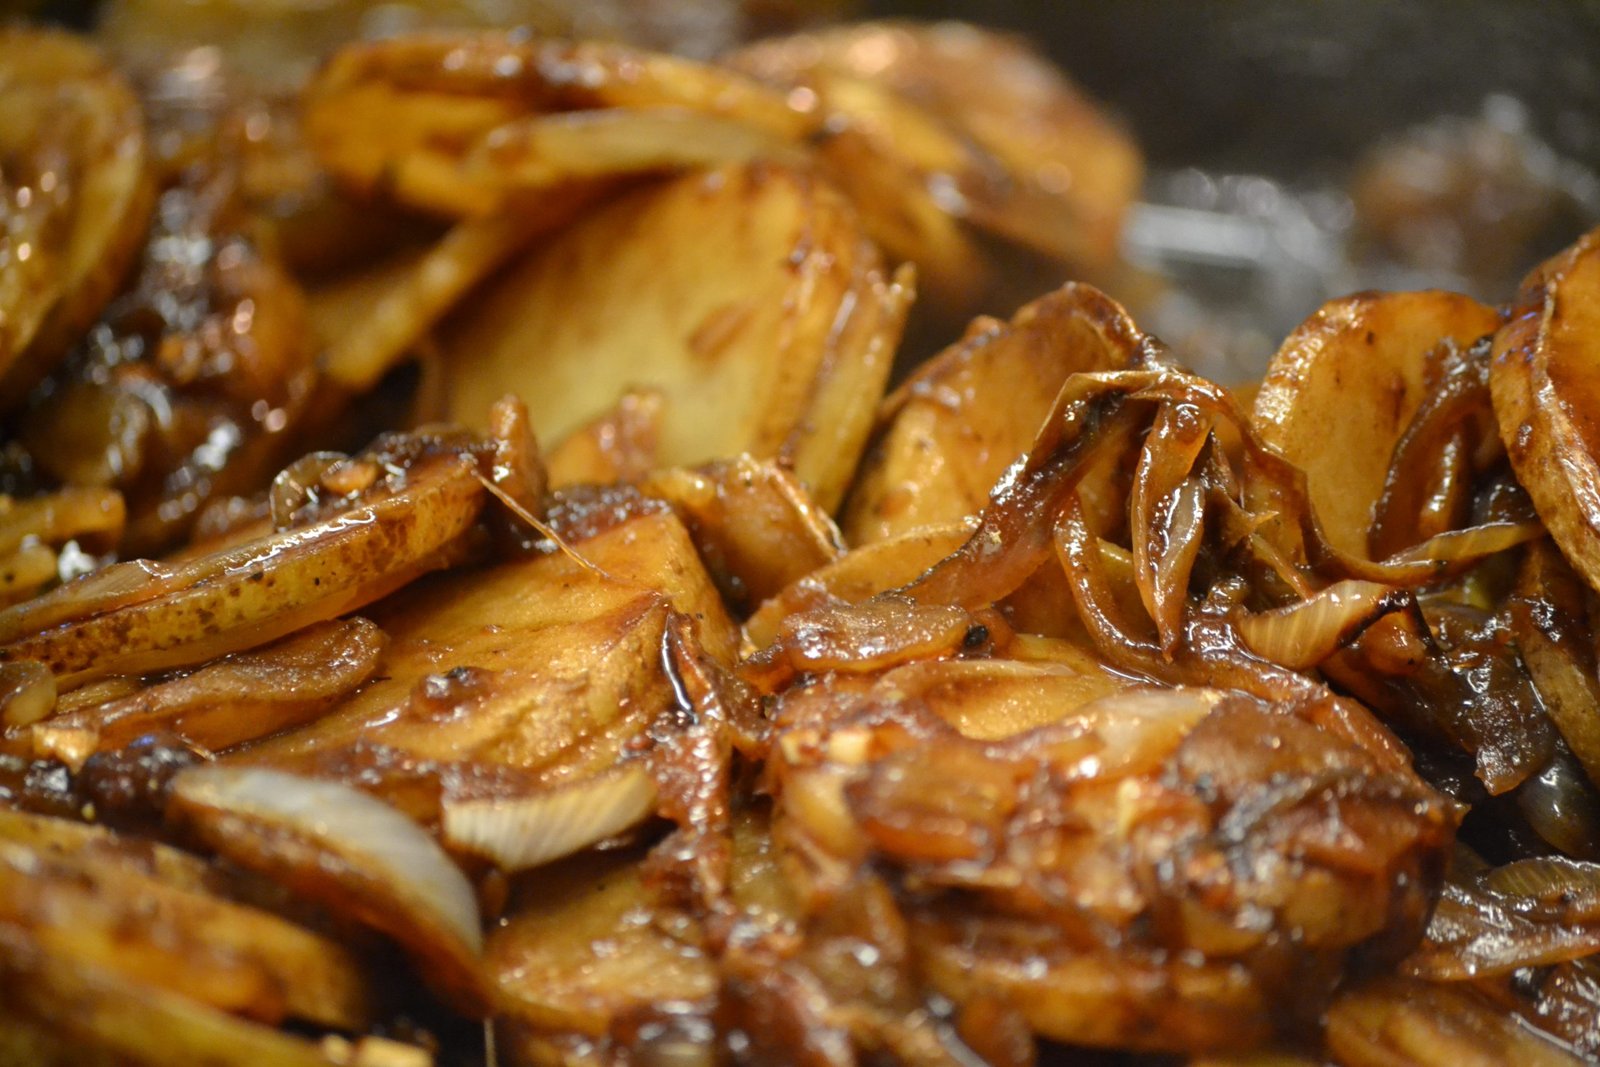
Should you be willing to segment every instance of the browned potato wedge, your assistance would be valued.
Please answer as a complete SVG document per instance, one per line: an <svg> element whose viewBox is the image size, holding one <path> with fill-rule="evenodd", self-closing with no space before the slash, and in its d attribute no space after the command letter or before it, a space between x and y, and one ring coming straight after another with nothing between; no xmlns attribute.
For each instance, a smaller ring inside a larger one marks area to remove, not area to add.
<svg viewBox="0 0 1600 1067"><path fill-rule="evenodd" d="M14 408L86 328L117 289L139 246L155 190L147 165L143 114L133 91L93 48L77 37L51 31L11 28L0 31L0 152L8 161L0 187L8 223L0 245L0 410Z"/></svg>
<svg viewBox="0 0 1600 1067"><path fill-rule="evenodd" d="M1388 978L1367 983L1340 996L1325 1016L1327 1047L1338 1063L1356 1067L1387 1067L1398 1062L1425 1067L1453 1067L1465 1063L1513 1063L1530 1067L1576 1067L1585 1060L1471 988L1471 983L1429 983L1411 979Z"/></svg>
<svg viewBox="0 0 1600 1067"><path fill-rule="evenodd" d="M1335 547L1358 558L1370 558L1368 539L1395 447L1423 398L1426 357L1441 342L1465 347L1497 329L1500 317L1491 309L1465 296L1441 291L1358 294L1329 302L1296 329L1276 353L1255 399L1252 422L1264 441L1306 472L1308 492L1327 539Z"/></svg>
<svg viewBox="0 0 1600 1067"><path fill-rule="evenodd" d="M881 685L925 702L927 707L965 736L981 740L1000 740L1070 718L1102 731L1118 709L1108 706L1109 715L1093 716L1094 701L1132 685L1132 680L1116 674L1094 661L1092 656L1081 651L1076 665L1063 662L1025 663L1003 660L948 660L919 662L895 669L884 676Z"/></svg>
<svg viewBox="0 0 1600 1067"><path fill-rule="evenodd" d="M775 84L806 86L819 96L823 110L836 112L865 132L881 166L915 173L947 210L1017 242L1082 267L1104 266L1114 260L1124 214L1138 194L1143 166L1134 142L1100 113L1058 71L1022 41L953 21L935 24L871 23L758 43L731 57L737 66Z"/></svg>
<svg viewBox="0 0 1600 1067"><path fill-rule="evenodd" d="M109 863L118 863L176 889L205 892L220 889L218 872L201 857L158 842L115 832L103 826L0 808L0 840L22 846L44 856L67 855L104 859Z"/></svg>
<svg viewBox="0 0 1600 1067"><path fill-rule="evenodd" d="M801 139L815 124L815 117L796 107L783 95L732 71L618 45L541 40L519 41L496 35L439 35L352 46L341 51L314 82L306 97L307 136L333 175L362 192L384 191L407 204L458 216L482 214L499 207L508 189L595 180L597 176L763 155ZM683 145L669 134L651 133L659 152L640 154L636 127L652 120L621 119L623 142L610 135L610 118L578 119L506 132L498 144L485 144L486 135L514 120L544 114L611 108L640 109L673 108L707 117L688 120L693 134ZM481 145L483 153L464 165Z"/></svg>
<svg viewBox="0 0 1600 1067"><path fill-rule="evenodd" d="M1496 337L1490 383L1500 433L1517 476L1532 498L1539 515L1558 546L1592 588L1600 588L1600 465L1596 459L1600 433L1595 414L1600 400L1600 315L1594 300L1600 289L1600 231L1594 231L1535 271L1525 284L1507 324Z"/></svg>
<svg viewBox="0 0 1600 1067"><path fill-rule="evenodd" d="M353 393L368 391L409 351L414 348L466 293L527 244L554 217L541 210L493 216L461 222L426 252L404 252L385 262L342 278L308 294L308 319L323 349L322 366L330 381Z"/></svg>
<svg viewBox="0 0 1600 1067"><path fill-rule="evenodd" d="M449 414L470 424L481 418L484 403L512 391L527 401L540 438L558 441L606 411L629 389L652 386L664 399L657 460L664 465L687 466L746 453L787 463L824 509L834 508L854 468L897 343L910 290L883 277L876 251L861 237L847 202L825 183L788 170L756 166L723 169L635 193L584 218L531 253L466 309L443 341L452 371Z"/></svg>
<svg viewBox="0 0 1600 1067"><path fill-rule="evenodd" d="M886 429L872 448L854 487L842 524L849 544L860 545L889 538L921 526L954 522L981 511L997 478L1030 447L1065 378L1077 372L1116 369L1124 357L1120 349L1097 342L1095 323L1110 313L1111 302L1090 288L1071 284L1020 309L1009 323L981 319L966 337L926 364L885 402Z"/></svg>
<svg viewBox="0 0 1600 1067"><path fill-rule="evenodd" d="M490 132L462 163L464 179L500 197L558 188L568 183L626 175L704 168L766 160L801 167L809 160L805 149L785 133L756 126L740 119L679 107L634 107L567 112L515 120Z"/></svg>

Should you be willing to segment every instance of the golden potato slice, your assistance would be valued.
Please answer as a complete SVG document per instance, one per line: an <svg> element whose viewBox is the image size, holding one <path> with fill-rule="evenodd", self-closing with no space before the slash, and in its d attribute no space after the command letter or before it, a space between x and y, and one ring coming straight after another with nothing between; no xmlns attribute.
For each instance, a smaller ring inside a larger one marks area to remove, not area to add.
<svg viewBox="0 0 1600 1067"><path fill-rule="evenodd" d="M796 166L805 166L809 155L800 144L783 134L738 119L679 107L634 107L576 111L518 119L492 130L462 162L463 179L499 197L557 188L571 182L617 176L713 167L765 160Z"/></svg>
<svg viewBox="0 0 1600 1067"><path fill-rule="evenodd" d="M1008 324L985 319L900 386L883 406L887 427L870 450L841 522L849 544L860 545L889 538L921 526L954 522L981 511L997 478L1030 447L1063 382L1075 372L1116 369L1123 359L1120 349L1100 343L1093 322L1114 305L1089 287L1071 284L1020 309Z"/></svg>
<svg viewBox="0 0 1600 1067"><path fill-rule="evenodd" d="M545 186L647 169L676 154L680 166L720 158L744 159L802 139L816 120L779 93L732 71L619 45L541 40L519 41L499 35L419 35L391 41L350 46L338 53L309 88L305 100L307 137L333 175L362 192L384 191L406 204L458 216L485 213L499 207L507 188ZM707 116L705 124L691 119L692 137L681 145L665 131L648 134L661 151L643 152L634 120L620 120L625 133L620 140L606 130L612 119L579 119L506 133L499 145L483 144L487 134L517 118L610 108L639 109L672 108ZM469 167L463 163L481 144L484 152Z"/></svg>
<svg viewBox="0 0 1600 1067"><path fill-rule="evenodd" d="M1600 673L1597 669L1591 618L1581 579L1547 540L1530 547L1523 561L1510 614L1512 633L1545 709L1592 781L1600 783Z"/></svg>
<svg viewBox="0 0 1600 1067"><path fill-rule="evenodd" d="M657 459L664 465L688 466L745 453L786 462L825 510L835 506L852 472L898 340L909 287L884 279L876 251L861 237L848 204L831 187L796 172L760 165L722 169L641 191L588 216L536 249L480 297L468 303L443 342L451 366L450 415L469 424L479 420L485 403L511 391L527 401L539 436L557 441L607 411L627 390L650 386L664 398Z"/></svg>
<svg viewBox="0 0 1600 1067"><path fill-rule="evenodd" d="M462 297L531 240L554 217L537 211L487 217L458 224L427 252L408 252L308 293L307 309L310 325L323 348L322 367L330 381L353 393L369 391Z"/></svg>
<svg viewBox="0 0 1600 1067"><path fill-rule="evenodd" d="M543 1034L577 1033L600 1039L614 1024L663 1000L706 1006L716 992L719 981L712 961L698 947L677 937L666 927L644 917L661 911L665 901L642 880L636 856L587 855L543 871L500 928L490 935L485 954L486 968L499 985L500 1010L529 1041Z"/></svg>
<svg viewBox="0 0 1600 1067"><path fill-rule="evenodd" d="M471 454L447 450L420 460L344 510L297 529L276 532L172 568L142 560L117 565L0 613L0 661L36 660L49 667L62 690L114 674L137 674L190 665L270 642L304 626L352 611L447 563L477 521L488 491Z"/></svg>
<svg viewBox="0 0 1600 1067"><path fill-rule="evenodd" d="M676 701L659 650L671 611L696 617L703 646L721 662L730 663L737 646L736 632L682 525L662 504L577 543L583 561L560 553L420 585L374 609L372 616L391 636L378 679L324 718L228 758L308 774L346 775L367 771L368 787L424 823L436 821L441 800L522 796L549 785L607 771L656 714Z"/></svg>
<svg viewBox="0 0 1600 1067"><path fill-rule="evenodd" d="M1463 295L1439 291L1358 294L1329 302L1298 327L1279 348L1256 395L1252 423L1264 441L1306 472L1308 493L1326 537L1334 547L1359 558L1370 558L1368 537L1396 445L1424 396L1427 356L1441 342L1467 346L1497 329L1500 320L1493 310Z"/></svg>
<svg viewBox="0 0 1600 1067"><path fill-rule="evenodd" d="M1389 1067L1397 1062L1425 1067L1455 1067L1462 1064L1516 1064L1528 1067L1576 1067L1586 1061L1489 997L1481 994L1468 983L1431 983L1414 979L1386 977L1357 986L1337 998L1324 1017L1327 1047L1337 1062L1354 1067Z"/></svg>
<svg viewBox="0 0 1600 1067"><path fill-rule="evenodd" d="M1532 498L1539 515L1561 551L1592 588L1600 588L1600 465L1595 458L1600 447L1600 427L1595 414L1600 404L1600 310L1594 301L1600 290L1600 231L1592 231L1563 253L1542 265L1525 283L1508 321L1495 338L1490 384L1499 429L1515 473Z"/></svg>
<svg viewBox="0 0 1600 1067"><path fill-rule="evenodd" d="M882 165L917 173L945 209L1018 243L1085 268L1114 262L1123 216L1138 194L1144 169L1136 144L1100 112L1054 67L1021 40L953 21L928 25L881 21L756 43L730 57L734 66L781 86L801 86L818 94L822 110L842 117L866 133Z"/></svg>
<svg viewBox="0 0 1600 1067"><path fill-rule="evenodd" d="M206 892L218 890L222 881L216 869L198 856L161 843L118 833L100 825L0 808L0 841L17 844L45 856L68 855L96 858L118 863L176 889Z"/></svg>
<svg viewBox="0 0 1600 1067"><path fill-rule="evenodd" d="M8 223L0 247L0 410L14 408L92 321L119 286L140 245L155 188L148 168L142 110L129 85L81 38L63 33L14 27L0 30L0 156L8 161L0 186Z"/></svg>

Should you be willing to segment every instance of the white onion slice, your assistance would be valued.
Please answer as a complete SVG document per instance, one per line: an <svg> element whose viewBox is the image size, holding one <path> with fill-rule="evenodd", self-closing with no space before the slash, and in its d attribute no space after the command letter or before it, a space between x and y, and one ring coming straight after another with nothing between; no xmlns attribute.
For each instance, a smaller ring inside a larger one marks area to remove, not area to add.
<svg viewBox="0 0 1600 1067"><path fill-rule="evenodd" d="M570 855L640 823L655 811L656 787L644 768L634 765L532 796L444 802L442 823L444 840L453 847L488 858L507 871L525 870Z"/></svg>
<svg viewBox="0 0 1600 1067"><path fill-rule="evenodd" d="M263 768L211 764L186 770L175 778L168 813L192 829L210 847L234 863L280 881L297 894L387 933L419 959L423 978L464 1011L481 1012L486 1005L478 963L483 941L478 900L468 879L430 835L395 808L349 786Z"/></svg>
<svg viewBox="0 0 1600 1067"><path fill-rule="evenodd" d="M1378 618L1395 608L1395 590L1390 586L1368 581L1346 580L1335 583L1303 601L1278 609L1238 618L1236 624L1239 635L1249 650L1264 659L1294 670L1313 668L1340 649Z"/></svg>

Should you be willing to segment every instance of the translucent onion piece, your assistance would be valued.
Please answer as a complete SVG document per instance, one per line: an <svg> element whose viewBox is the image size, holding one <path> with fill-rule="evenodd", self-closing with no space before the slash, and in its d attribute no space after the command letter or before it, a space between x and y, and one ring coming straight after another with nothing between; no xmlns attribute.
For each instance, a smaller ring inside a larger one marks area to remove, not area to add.
<svg viewBox="0 0 1600 1067"><path fill-rule="evenodd" d="M1558 745L1555 756L1537 773L1526 779L1514 794L1519 811L1539 836L1554 847L1571 856L1600 861L1600 797L1581 767L1565 747Z"/></svg>
<svg viewBox="0 0 1600 1067"><path fill-rule="evenodd" d="M1487 1067L1494 1064L1515 1064L1519 1067L1578 1067L1583 1061L1559 1043L1539 1033L1500 1006L1462 988L1386 978L1342 995L1325 1015L1327 1045L1337 1062L1348 1067Z"/></svg>
<svg viewBox="0 0 1600 1067"><path fill-rule="evenodd" d="M1600 864L1575 860L1560 856L1548 856L1520 860L1484 872L1479 881L1485 888L1511 898L1520 913L1561 922L1586 923L1600 921Z"/></svg>
<svg viewBox="0 0 1600 1067"><path fill-rule="evenodd" d="M32 729L35 753L61 759L76 771L93 752L120 748L150 733L167 733L214 752L304 723L373 676L386 643L384 632L365 619L354 618L312 625L271 646L214 661L183 677L157 684L125 697L62 713ZM13 666L0 666L0 677Z"/></svg>
<svg viewBox="0 0 1600 1067"><path fill-rule="evenodd" d="M460 1009L478 1015L485 1005L478 959L483 941L477 900L470 883L432 837L394 808L348 786L260 768L212 765L188 769L174 779L168 812L229 861L279 881L303 898L319 902L337 914L348 915L393 937L417 958L422 978Z"/></svg>
<svg viewBox="0 0 1600 1067"><path fill-rule="evenodd" d="M1409 958L1404 968L1408 974L1435 981L1455 981L1507 975L1524 967L1543 966L1584 957L1600 949L1600 928L1536 921L1516 912L1514 899L1468 887L1447 885L1430 921L1425 945Z"/></svg>
<svg viewBox="0 0 1600 1067"><path fill-rule="evenodd" d="M1134 531L1132 551L1140 596L1158 631L1163 649L1170 652L1180 639L1179 624L1187 591L1189 571L1198 550L1203 487L1188 477L1210 435L1210 422L1191 406L1179 405L1161 407L1141 450L1129 507L1129 527Z"/></svg>
<svg viewBox="0 0 1600 1067"><path fill-rule="evenodd" d="M29 725L45 717L55 708L56 694L55 678L43 664L32 660L0 664L0 723L8 728Z"/></svg>
<svg viewBox="0 0 1600 1067"><path fill-rule="evenodd" d="M656 786L642 767L631 766L532 796L478 800L444 800L442 807L442 834L448 846L488 858L507 871L525 870L567 856L620 833L648 818L655 811Z"/></svg>
<svg viewBox="0 0 1600 1067"><path fill-rule="evenodd" d="M1272 611L1241 616L1235 623L1242 641L1251 652L1267 660L1296 670L1314 667L1353 639L1364 629L1379 618L1409 602L1409 596L1391 587L1372 582L1348 580L1335 583L1307 600Z"/></svg>
<svg viewBox="0 0 1600 1067"><path fill-rule="evenodd" d="M715 166L766 159L804 166L807 153L791 138L737 119L676 107L642 107L580 111L519 119L494 129L466 157L461 167L466 181L503 194L545 189L578 179Z"/></svg>

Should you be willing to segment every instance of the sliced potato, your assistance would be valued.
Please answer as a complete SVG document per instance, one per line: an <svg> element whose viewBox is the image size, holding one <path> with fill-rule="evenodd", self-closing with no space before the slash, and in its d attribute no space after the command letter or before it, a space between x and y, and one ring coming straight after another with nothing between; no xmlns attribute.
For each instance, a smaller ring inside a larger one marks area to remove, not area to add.
<svg viewBox="0 0 1600 1067"><path fill-rule="evenodd" d="M1136 144L1082 96L1064 76L1021 40L953 21L927 25L881 21L757 43L730 57L735 65L777 85L807 87L819 96L821 109L843 117L866 134L883 167L906 169L920 176L947 210L1019 243L1085 268L1114 262L1123 216L1138 194L1143 168Z"/></svg>
<svg viewBox="0 0 1600 1067"><path fill-rule="evenodd" d="M1325 1015L1327 1048L1339 1063L1353 1067L1387 1067L1399 1063L1428 1067L1457 1067L1515 1063L1529 1067L1574 1067L1586 1061L1500 1005L1472 988L1470 983L1430 983L1412 979L1384 978L1358 986L1339 997Z"/></svg>
<svg viewBox="0 0 1600 1067"><path fill-rule="evenodd" d="M577 111L519 119L492 130L462 163L464 179L502 198L608 177L704 168L766 160L803 167L809 157L801 145L784 134L734 118L678 107L633 107Z"/></svg>
<svg viewBox="0 0 1600 1067"><path fill-rule="evenodd" d="M1359 558L1370 558L1368 539L1396 445L1424 396L1427 355L1441 342L1467 346L1497 329L1500 320L1494 310L1460 294L1430 291L1354 295L1329 302L1298 327L1279 348L1256 395L1252 423L1264 441L1306 472L1308 493L1326 537L1334 547Z"/></svg>
<svg viewBox="0 0 1600 1067"><path fill-rule="evenodd" d="M974 522L964 521L917 528L857 547L831 563L811 571L770 597L745 623L745 632L752 646L760 649L773 643L785 617L835 598L856 604L872 596L909 583L967 542L976 526Z"/></svg>
<svg viewBox="0 0 1600 1067"><path fill-rule="evenodd" d="M421 35L392 41L350 46L338 53L310 87L306 99L306 132L322 161L336 177L362 192L384 191L410 205L458 216L487 213L500 206L508 188L535 188L648 169L677 156L676 165L694 165L716 157L742 159L802 139L816 120L780 93L729 70L613 44L514 39L499 35ZM635 119L619 120L629 133L621 147L608 131L612 118L576 119L509 130L497 144L484 143L488 133L515 120L549 113L609 108L636 109L674 108L706 117L686 120L693 130L689 141L678 146L670 134L651 132L659 150L652 159L640 158Z"/></svg>
<svg viewBox="0 0 1600 1067"><path fill-rule="evenodd" d="M687 466L744 453L787 461L824 509L835 506L853 469L897 342L908 289L883 277L875 250L861 237L847 202L828 185L788 170L756 165L723 169L642 191L595 212L531 253L464 311L443 342L451 364L450 415L469 424L480 419L485 403L513 391L527 402L540 437L559 440L611 408L627 390L651 386L664 397L658 459L664 465Z"/></svg>
<svg viewBox="0 0 1600 1067"><path fill-rule="evenodd" d="M497 983L503 1015L538 1033L574 1032L596 1038L605 1036L613 1024L662 1000L707 1005L716 992L718 979L712 961L694 943L681 940L645 917L661 911L664 901L643 881L636 856L583 856L543 872L513 907L507 922L490 936L485 953L486 967Z"/></svg>
<svg viewBox="0 0 1600 1067"><path fill-rule="evenodd" d="M1593 589L1600 587L1600 426L1595 414L1600 406L1600 336L1600 231L1592 231L1569 249L1541 266L1526 282L1508 321L1495 338L1490 383L1499 430L1515 473L1532 498L1539 515L1557 545Z"/></svg>
<svg viewBox="0 0 1600 1067"><path fill-rule="evenodd" d="M1105 299L1086 287L1071 284L1022 308L1008 323L982 319L962 340L941 353L900 386L885 404L886 428L872 449L855 484L842 524L849 544L860 545L889 538L921 526L955 522L981 511L997 478L1030 447L1063 382L1073 373L1116 369L1123 353L1099 342L1092 319Z"/></svg>
<svg viewBox="0 0 1600 1067"><path fill-rule="evenodd" d="M1531 546L1523 560L1510 615L1511 629L1530 677L1538 691L1542 704L1592 782L1600 783L1600 674L1597 670L1591 618L1581 581L1548 540Z"/></svg>
<svg viewBox="0 0 1600 1067"><path fill-rule="evenodd" d="M369 499L300 529L273 533L170 569L141 560L115 566L0 614L0 661L37 660L51 669L63 689L114 674L136 674L189 665L270 642L303 626L354 610L449 562L478 518L487 492L472 455L448 451L421 461L397 478L398 486L381 484Z"/></svg>
<svg viewBox="0 0 1600 1067"><path fill-rule="evenodd" d="M1092 719L1077 714L1094 701L1133 684L1132 680L1115 674L1084 653L1076 664L1065 662L1066 656L1058 653L1054 662L1023 663L1005 660L946 660L915 663L888 672L881 681L885 689L920 701L965 736L981 740L999 740L1069 719L1100 725Z"/></svg>
<svg viewBox="0 0 1600 1067"><path fill-rule="evenodd" d="M0 243L4 266L0 268L0 410L14 408L90 324L117 289L138 250L155 190L147 160L142 109L131 89L94 48L75 35L14 27L0 30L0 156L7 157L7 173L0 183L8 225Z"/></svg>
<svg viewBox="0 0 1600 1067"><path fill-rule="evenodd" d="M369 788L424 823L436 821L441 800L522 796L548 785L611 769L629 741L675 700L660 652L668 616L674 609L698 619L700 639L718 660L731 663L737 634L681 523L660 505L655 509L577 543L583 561L559 553L419 586L377 608L372 615L391 636L376 680L325 718L228 758L311 774L363 774Z"/></svg>

